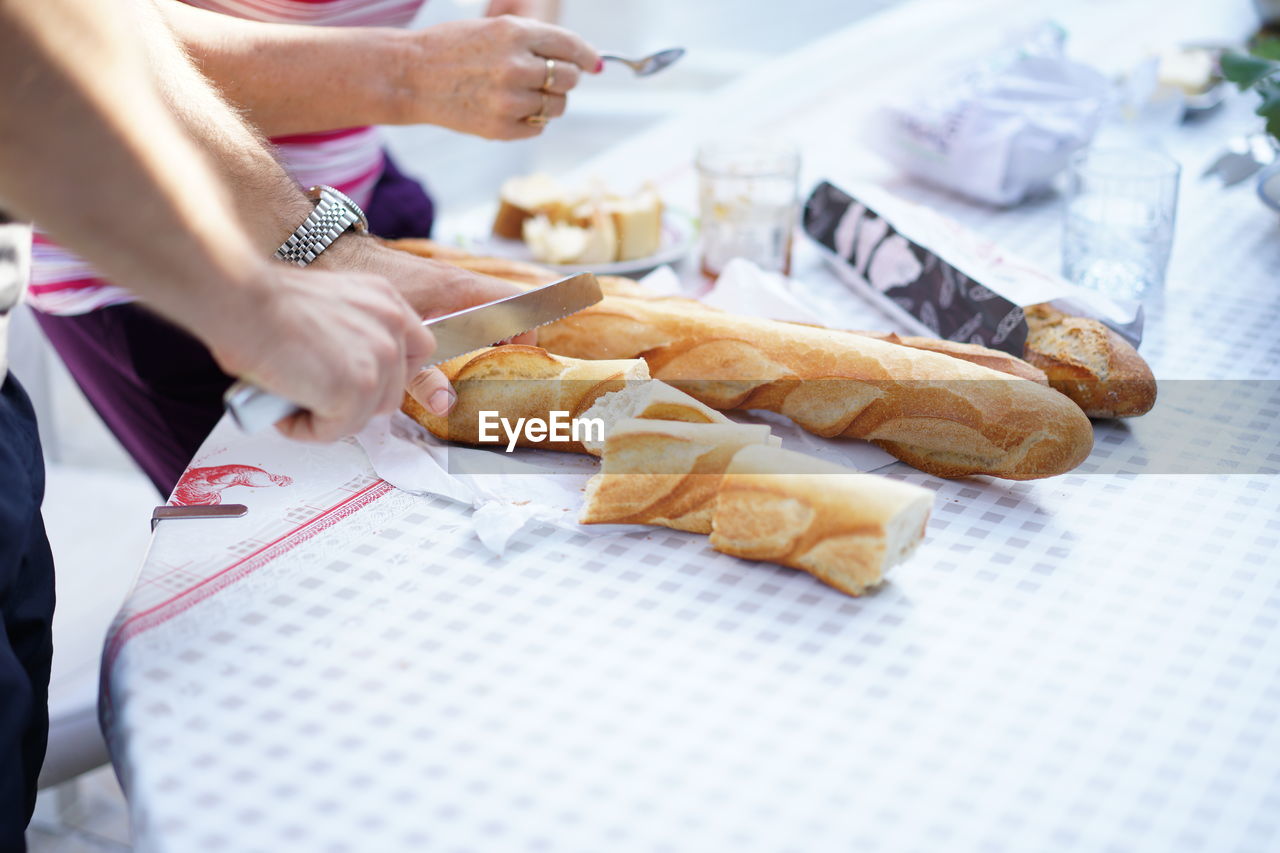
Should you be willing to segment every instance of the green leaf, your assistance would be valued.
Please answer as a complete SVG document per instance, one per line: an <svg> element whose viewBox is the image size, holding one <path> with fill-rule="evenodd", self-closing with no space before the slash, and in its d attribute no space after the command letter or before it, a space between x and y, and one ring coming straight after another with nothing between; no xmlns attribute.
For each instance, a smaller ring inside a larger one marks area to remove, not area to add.
<svg viewBox="0 0 1280 853"><path fill-rule="evenodd" d="M1223 74L1226 79L1237 84L1238 88L1242 91L1250 88L1270 74L1280 71L1280 62L1273 61L1256 56L1252 56L1236 52L1226 52L1222 55L1221 64Z"/></svg>
<svg viewBox="0 0 1280 853"><path fill-rule="evenodd" d="M1251 52L1254 56L1270 60L1280 60L1280 37L1266 37L1260 39L1252 45Z"/></svg>
<svg viewBox="0 0 1280 853"><path fill-rule="evenodd" d="M1268 81L1258 86L1258 90L1263 102L1256 108L1256 113L1267 120L1267 131L1276 137L1280 139L1280 82Z"/></svg>

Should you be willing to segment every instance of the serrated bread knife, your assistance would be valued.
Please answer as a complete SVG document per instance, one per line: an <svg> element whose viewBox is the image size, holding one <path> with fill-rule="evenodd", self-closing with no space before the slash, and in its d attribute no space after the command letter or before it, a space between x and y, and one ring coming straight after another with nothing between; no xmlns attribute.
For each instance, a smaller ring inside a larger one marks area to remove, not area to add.
<svg viewBox="0 0 1280 853"><path fill-rule="evenodd" d="M592 273L580 273L532 290L425 321L423 325L433 333L437 348L425 368L509 338L562 318L598 302L603 298L598 281ZM258 432L301 409L293 402L246 382L238 381L231 386L224 396L224 403L238 426L246 432Z"/></svg>

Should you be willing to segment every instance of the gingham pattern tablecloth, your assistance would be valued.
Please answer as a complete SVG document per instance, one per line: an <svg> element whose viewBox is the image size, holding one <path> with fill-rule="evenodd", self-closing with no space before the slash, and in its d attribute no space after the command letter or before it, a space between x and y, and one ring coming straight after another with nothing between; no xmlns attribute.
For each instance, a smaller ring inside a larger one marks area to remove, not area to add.
<svg viewBox="0 0 1280 853"><path fill-rule="evenodd" d="M1216 143L1251 121L1244 101L1200 126L1166 130L1163 140L1187 166L1174 262L1164 303L1155 303L1143 349L1163 382L1158 412L1132 423L1097 423L1094 455L1075 473L1039 482L941 481L895 463L882 473L931 488L937 497L925 544L876 594L853 600L796 571L715 555L700 537L654 528L602 540L541 526L524 531L501 558L480 547L463 506L399 492L378 479L354 442L315 448L218 427L189 471L183 499L249 503L242 520L164 522L105 648L103 710L115 762L129 795L140 850L384 851L1277 850L1280 833L1280 228L1243 186L1226 192L1194 178ZM807 177L859 177L876 168L852 140L869 94L905 81L902 52L953 59L992 25L1049 9L1047 3L917 3L839 33L716 97L699 115L676 120L583 169L657 178L670 199L690 198L689 154L699 132L783 124L804 140ZM1074 52L1101 61L1129 51L1137 26L1153 40L1238 28L1245 7L1128 2L1053 9L1072 31ZM1033 259L1055 265L1058 214L1050 203L994 213L881 176L893 189L927 201ZM799 279L849 308L843 323L885 327L884 318L848 297L803 244L796 259Z"/></svg>

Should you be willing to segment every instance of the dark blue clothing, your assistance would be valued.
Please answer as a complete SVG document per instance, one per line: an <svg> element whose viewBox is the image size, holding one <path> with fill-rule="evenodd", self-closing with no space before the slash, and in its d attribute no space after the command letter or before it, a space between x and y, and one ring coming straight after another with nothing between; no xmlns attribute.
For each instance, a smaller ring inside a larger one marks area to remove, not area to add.
<svg viewBox="0 0 1280 853"><path fill-rule="evenodd" d="M24 833L34 808L37 780L46 749L48 724L47 698L52 652L51 624L54 606L54 578L52 558L39 511L44 489L43 462L33 408L16 379L9 375L0 390L0 852L25 850Z"/></svg>

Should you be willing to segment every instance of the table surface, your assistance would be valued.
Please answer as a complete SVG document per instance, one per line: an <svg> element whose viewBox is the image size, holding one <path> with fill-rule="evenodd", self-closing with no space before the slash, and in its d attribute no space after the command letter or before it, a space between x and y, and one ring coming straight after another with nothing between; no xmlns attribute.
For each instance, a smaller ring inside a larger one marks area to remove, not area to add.
<svg viewBox="0 0 1280 853"><path fill-rule="evenodd" d="M500 559L479 546L464 506L398 491L378 479L353 441L318 448L217 428L192 465L184 499L248 503L242 520L164 522L105 647L103 713L114 759L130 798L137 847L152 850L971 850L1275 850L1280 844L1280 363L1280 225L1243 186L1225 191L1196 178L1217 145L1251 123L1247 100L1200 124L1157 131L1184 166L1178 236L1165 297L1153 305L1143 350L1162 381L1158 411L1131 423L1097 423L1094 455L1075 473L1039 482L943 481L894 463L884 474L930 487L937 497L925 544L875 595L851 599L797 572L713 554L701 537L654 528L602 540L547 526L524 530ZM692 202L691 147L708 132L782 130L803 143L806 181L869 178L940 209L1034 260L1055 267L1059 213L1051 202L997 212L907 184L859 147L859 129L875 99L991 42L992 29L1052 12L1072 32L1072 54L1112 69L1178 37L1240 34L1247 4L1100 3L980 2L914 3L845 29L714 96L698 114L680 117L583 166L583 173L653 178L670 200ZM848 311L839 321L888 329L887 320L843 291L809 246L799 246L796 278Z"/></svg>

